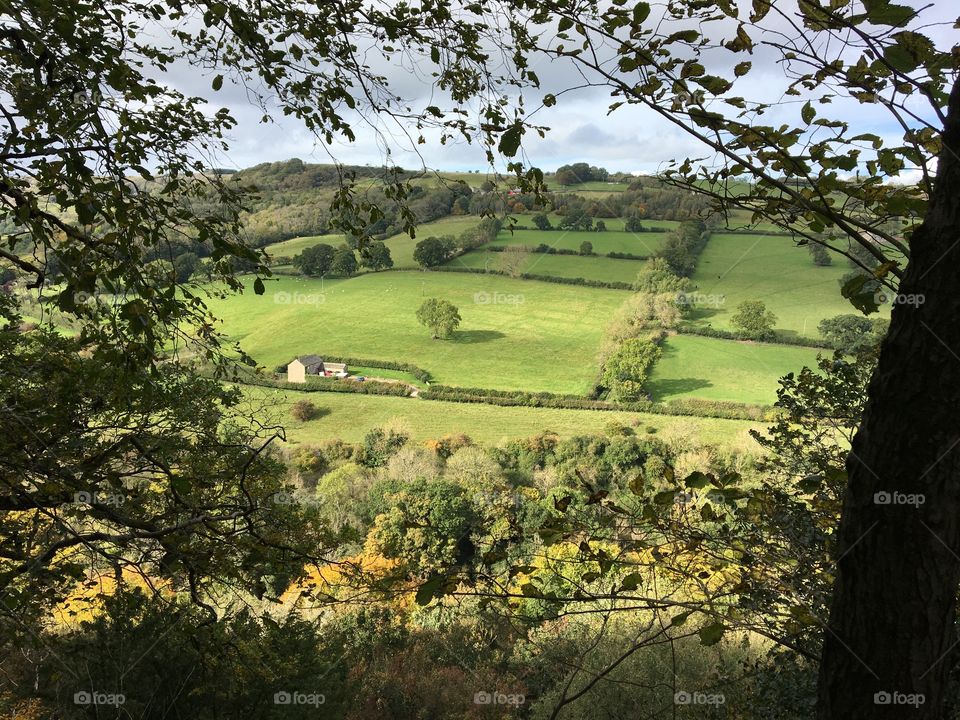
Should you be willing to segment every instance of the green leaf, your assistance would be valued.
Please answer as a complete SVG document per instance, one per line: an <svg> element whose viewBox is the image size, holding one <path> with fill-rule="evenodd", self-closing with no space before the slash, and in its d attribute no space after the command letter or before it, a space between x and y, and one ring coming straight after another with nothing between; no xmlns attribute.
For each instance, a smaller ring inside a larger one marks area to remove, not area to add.
<svg viewBox="0 0 960 720"><path fill-rule="evenodd" d="M622 591L631 591L635 590L642 585L643 577L638 573L631 573L623 579L620 589Z"/></svg>
<svg viewBox="0 0 960 720"><path fill-rule="evenodd" d="M434 574L418 588L415 598L417 605L428 605L434 597L438 595L444 584L445 579L442 575Z"/></svg>
<svg viewBox="0 0 960 720"><path fill-rule="evenodd" d="M707 75L695 81L709 92L714 95L720 95L728 91L731 86L731 82L718 76Z"/></svg>
<svg viewBox="0 0 960 720"><path fill-rule="evenodd" d="M674 616L671 620L671 626L682 626L687 620L691 614L692 611L688 611Z"/></svg>
<svg viewBox="0 0 960 720"><path fill-rule="evenodd" d="M814 475L809 475L800 480L797 487L803 492L807 494L811 494L817 491L822 487L823 479L820 475L812 474Z"/></svg>
<svg viewBox="0 0 960 720"><path fill-rule="evenodd" d="M751 22L755 23L763 19L768 13L771 8L771 0L753 0L752 11L750 18Z"/></svg>
<svg viewBox="0 0 960 720"><path fill-rule="evenodd" d="M752 66L752 62L748 61L744 61L736 65L734 69L734 73L736 77L741 77L747 74L750 70Z"/></svg>
<svg viewBox="0 0 960 720"><path fill-rule="evenodd" d="M213 80L212 87L214 91L219 91L223 84L224 79L222 74L218 74Z"/></svg>
<svg viewBox="0 0 960 720"><path fill-rule="evenodd" d="M801 116L804 122L808 125L813 121L816 116L816 111L813 107L809 101L804 104L804 105L801 111Z"/></svg>
<svg viewBox="0 0 960 720"><path fill-rule="evenodd" d="M256 278L254 284L254 291L256 295L263 295L265 292L265 287L263 282L261 278Z"/></svg>
<svg viewBox="0 0 960 720"><path fill-rule="evenodd" d="M685 488L701 489L710 484L710 480L707 475L699 471L694 471L684 480Z"/></svg>
<svg viewBox="0 0 960 720"><path fill-rule="evenodd" d="M501 153L507 157L513 157L519 149L523 130L521 122L516 122L507 130L501 135L498 148Z"/></svg>
<svg viewBox="0 0 960 720"><path fill-rule="evenodd" d="M700 629L698 633L702 646L711 646L716 644L722 637L727 628L721 623L713 623Z"/></svg>
<svg viewBox="0 0 960 720"><path fill-rule="evenodd" d="M865 0L864 5L867 11L867 18L872 24L899 27L906 24L916 13L915 9L901 5L891 5L888 0Z"/></svg>
<svg viewBox="0 0 960 720"><path fill-rule="evenodd" d="M909 73L916 69L919 65L919 61L911 51L900 45L892 45L884 48L884 60L892 67L896 70L903 73Z"/></svg>
<svg viewBox="0 0 960 720"><path fill-rule="evenodd" d="M669 490L667 491L663 491L656 494L653 499L654 504L661 506L673 505L676 492L677 491Z"/></svg>
<svg viewBox="0 0 960 720"><path fill-rule="evenodd" d="M544 597L542 591L532 583L524 583L520 588L521 592L525 597L538 598Z"/></svg>
<svg viewBox="0 0 960 720"><path fill-rule="evenodd" d="M842 286L841 291L842 296L847 299L858 309L866 315L879 311L879 304L876 299L874 291L865 289L865 285L873 279L867 275L857 275L849 280Z"/></svg>
<svg viewBox="0 0 960 720"><path fill-rule="evenodd" d="M646 2L639 2L634 6L633 13L633 23L636 27L641 24L646 20L650 13L650 5Z"/></svg>

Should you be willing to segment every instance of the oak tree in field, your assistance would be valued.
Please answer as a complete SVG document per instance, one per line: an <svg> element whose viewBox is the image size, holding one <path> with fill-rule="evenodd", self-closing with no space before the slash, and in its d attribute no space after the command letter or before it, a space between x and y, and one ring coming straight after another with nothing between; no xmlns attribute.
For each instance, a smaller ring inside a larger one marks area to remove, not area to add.
<svg viewBox="0 0 960 720"><path fill-rule="evenodd" d="M453 243L452 238L430 236L418 242L415 247L413 255L413 259L423 268L428 268L441 265L447 261L451 256L453 252Z"/></svg>
<svg viewBox="0 0 960 720"><path fill-rule="evenodd" d="M361 251L361 265L375 271L389 269L394 265L389 248L381 241L373 241L366 248Z"/></svg>
<svg viewBox="0 0 960 720"><path fill-rule="evenodd" d="M321 243L304 249L301 253L293 258L293 264L301 273L311 276L322 276L330 272L335 253L334 247L328 244Z"/></svg>
<svg viewBox="0 0 960 720"><path fill-rule="evenodd" d="M729 320L741 337L758 340L769 339L772 335L777 320L776 315L767 309L765 303L759 300L749 300L741 303L737 306L736 311Z"/></svg>
<svg viewBox="0 0 960 720"><path fill-rule="evenodd" d="M461 319L458 309L448 301L436 298L430 298L423 302L416 312L418 322L431 330L433 339L449 339L460 323Z"/></svg>
<svg viewBox="0 0 960 720"><path fill-rule="evenodd" d="M348 247L341 247L336 250L333 255L330 264L329 271L331 275L339 277L349 277L355 273L359 267L354 251Z"/></svg>

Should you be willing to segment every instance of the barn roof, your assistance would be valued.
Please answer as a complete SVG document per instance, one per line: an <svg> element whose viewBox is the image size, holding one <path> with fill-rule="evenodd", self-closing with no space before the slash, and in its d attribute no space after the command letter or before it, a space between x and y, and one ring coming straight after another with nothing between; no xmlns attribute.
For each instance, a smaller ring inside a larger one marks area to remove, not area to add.
<svg viewBox="0 0 960 720"><path fill-rule="evenodd" d="M320 356L313 354L306 355L298 356L296 359L302 363L306 367L307 371L315 370L324 364Z"/></svg>

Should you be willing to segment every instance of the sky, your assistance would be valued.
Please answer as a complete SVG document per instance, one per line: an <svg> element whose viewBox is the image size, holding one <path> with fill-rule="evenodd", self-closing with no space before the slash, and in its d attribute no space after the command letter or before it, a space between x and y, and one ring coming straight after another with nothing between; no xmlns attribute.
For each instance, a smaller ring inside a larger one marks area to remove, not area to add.
<svg viewBox="0 0 960 720"><path fill-rule="evenodd" d="M703 148L694 139L652 111L638 106L624 106L609 114L607 110L612 101L608 88L591 88L559 96L557 106L539 109L534 121L550 128L543 140L527 133L523 148L525 163L551 170L568 163L584 161L615 171L652 174L672 160L703 155ZM432 141L415 147L393 124L383 123L381 135L360 123L356 125L357 141L327 147L297 121L273 112L273 122L262 123L262 110L251 102L247 89L227 81L221 91L212 97L211 110L226 106L238 123L228 137L231 149L216 161L219 166L237 168L296 157L309 162L380 165L387 161L386 144L391 162L407 169L426 168L451 171L489 170L482 146L462 142L444 145ZM752 57L754 71L737 83L736 94L752 99L783 100L770 92L780 92L785 86L784 76L773 52L758 45ZM902 132L884 111L855 103L831 105L830 115L853 122L859 132L871 132L896 141ZM536 107L545 93L556 93L582 81L567 64L538 56L531 65L541 80L541 89L526 93L527 108ZM434 92L416 67L385 66L380 68L396 92L420 106L437 102ZM205 73L192 66L179 62L162 79L185 93L211 97L210 85L214 72ZM710 57L707 73L731 76L730 68L744 58L721 48ZM940 22L956 20L957 10L946 7L953 3L939 3L924 12L926 20ZM768 120L796 121L803 98L776 110ZM958 31L941 27L927 30L941 47L957 43ZM913 0L899 0L917 6Z"/></svg>

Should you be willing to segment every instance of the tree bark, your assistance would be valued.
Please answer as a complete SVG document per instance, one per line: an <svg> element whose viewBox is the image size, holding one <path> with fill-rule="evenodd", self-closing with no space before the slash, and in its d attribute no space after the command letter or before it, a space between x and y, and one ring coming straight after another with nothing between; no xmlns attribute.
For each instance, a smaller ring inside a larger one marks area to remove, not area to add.
<svg viewBox="0 0 960 720"><path fill-rule="evenodd" d="M835 586L819 677L818 712L819 720L942 719L946 678L957 654L955 624L957 591L960 580L960 80L951 94L935 182L926 217L911 241L911 256L900 286L901 296L923 295L922 305L895 304L889 332L882 346L877 370L869 386L866 411L847 462L849 481L839 528Z"/></svg>

